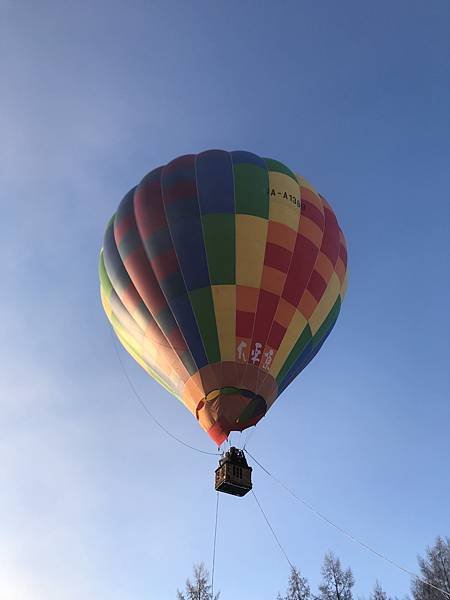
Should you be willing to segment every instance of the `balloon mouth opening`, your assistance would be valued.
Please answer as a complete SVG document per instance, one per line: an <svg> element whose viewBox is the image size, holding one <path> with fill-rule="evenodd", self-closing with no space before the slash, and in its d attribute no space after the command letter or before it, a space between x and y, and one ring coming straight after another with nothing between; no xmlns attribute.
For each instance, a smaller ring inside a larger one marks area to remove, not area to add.
<svg viewBox="0 0 450 600"><path fill-rule="evenodd" d="M201 402L205 402L204 403L212 401L216 399L220 396L235 395L239 395L253 402L254 401L260 403L262 402L266 407L266 402L264 398L260 395L255 393L250 390L236 387L232 386L226 386L210 391Z"/></svg>
<svg viewBox="0 0 450 600"><path fill-rule="evenodd" d="M267 412L267 404L264 398L259 394L254 393L250 390L229 386L224 387L210 391L199 403L196 410L197 418L201 421L199 413L204 410L211 418L212 424L207 431L211 438L219 445L224 442L232 431L242 431L256 424Z"/></svg>

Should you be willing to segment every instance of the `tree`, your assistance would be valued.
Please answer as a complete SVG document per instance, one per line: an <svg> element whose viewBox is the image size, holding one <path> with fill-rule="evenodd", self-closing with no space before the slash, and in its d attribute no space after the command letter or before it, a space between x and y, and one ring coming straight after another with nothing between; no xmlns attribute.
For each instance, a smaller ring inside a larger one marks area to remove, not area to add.
<svg viewBox="0 0 450 600"><path fill-rule="evenodd" d="M418 561L421 575L421 579L430 583L446 593L443 593L417 579L412 579L411 588L414 600L447 600L450 595L450 538L443 538L438 536L433 547L427 547L425 559L419 556Z"/></svg>
<svg viewBox="0 0 450 600"><path fill-rule="evenodd" d="M375 583L373 591L370 595L369 599L372 600L389 600L387 595L385 591L383 589L378 579Z"/></svg>
<svg viewBox="0 0 450 600"><path fill-rule="evenodd" d="M219 600L220 592L213 597L212 586L208 583L209 579L209 573L203 563L194 566L194 581L193 583L187 578L185 592L183 593L177 590L177 600Z"/></svg>
<svg viewBox="0 0 450 600"><path fill-rule="evenodd" d="M278 595L276 600L310 600L311 596L310 588L306 578L302 577L299 570L292 566L288 584L288 588L285 596Z"/></svg>
<svg viewBox="0 0 450 600"><path fill-rule="evenodd" d="M321 570L323 579L319 589L320 593L318 597L322 600L353 600L352 589L354 585L354 578L350 567L345 571L342 570L341 564L339 558L335 557L333 553L331 552L325 555L323 565Z"/></svg>

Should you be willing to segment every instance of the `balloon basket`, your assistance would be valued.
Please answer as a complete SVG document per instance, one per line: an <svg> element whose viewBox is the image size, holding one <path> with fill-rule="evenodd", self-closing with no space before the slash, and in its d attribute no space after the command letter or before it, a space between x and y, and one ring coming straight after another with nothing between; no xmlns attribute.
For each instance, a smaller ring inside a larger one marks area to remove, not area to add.
<svg viewBox="0 0 450 600"><path fill-rule="evenodd" d="M219 461L219 464L215 472L215 489L217 491L241 497L248 493L252 488L252 483L251 478L252 468L248 466L247 460L243 451L232 446L222 457Z"/></svg>

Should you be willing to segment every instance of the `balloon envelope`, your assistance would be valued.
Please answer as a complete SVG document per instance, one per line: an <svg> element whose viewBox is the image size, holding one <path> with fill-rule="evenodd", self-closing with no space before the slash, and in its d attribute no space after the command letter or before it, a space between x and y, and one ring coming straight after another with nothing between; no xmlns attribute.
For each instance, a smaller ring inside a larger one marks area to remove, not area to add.
<svg viewBox="0 0 450 600"><path fill-rule="evenodd" d="M119 340L140 365L164 387L181 400L217 444L221 444L233 430L241 431L257 423L284 390L316 355L336 322L346 287L347 275L346 243L331 206L307 181L280 162L243 151L230 152L213 150L194 155L182 156L152 171L125 196L107 227L100 256L100 282L103 307Z"/></svg>

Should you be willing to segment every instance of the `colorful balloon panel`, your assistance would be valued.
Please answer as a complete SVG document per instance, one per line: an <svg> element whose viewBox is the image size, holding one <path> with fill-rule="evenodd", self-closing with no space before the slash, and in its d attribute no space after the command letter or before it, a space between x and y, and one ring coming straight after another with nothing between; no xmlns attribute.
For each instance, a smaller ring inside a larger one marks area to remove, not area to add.
<svg viewBox="0 0 450 600"><path fill-rule="evenodd" d="M233 430L241 431L257 423L283 391L317 354L336 322L347 283L347 257L345 240L331 206L307 181L280 162L243 151L230 152L213 150L194 155L182 156L152 171L125 196L107 227L100 256L100 284L103 307L116 334L125 348L148 373L184 403L215 442L220 445Z"/></svg>

